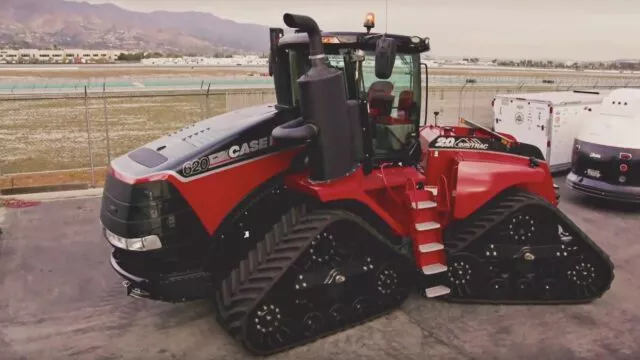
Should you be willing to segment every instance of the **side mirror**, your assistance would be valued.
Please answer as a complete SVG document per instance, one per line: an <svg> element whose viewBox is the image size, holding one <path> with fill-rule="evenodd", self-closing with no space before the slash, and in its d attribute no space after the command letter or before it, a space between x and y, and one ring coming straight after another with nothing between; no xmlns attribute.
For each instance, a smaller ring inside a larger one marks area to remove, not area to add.
<svg viewBox="0 0 640 360"><path fill-rule="evenodd" d="M396 55L397 45L394 39L390 38L383 37L378 40L376 44L375 59L375 76L379 79L388 79L392 74L395 62Z"/></svg>
<svg viewBox="0 0 640 360"><path fill-rule="evenodd" d="M273 76L275 67L275 64L277 60L277 49L278 43L280 39L284 33L283 29L279 28L269 28L270 51L268 65L269 63L269 76Z"/></svg>

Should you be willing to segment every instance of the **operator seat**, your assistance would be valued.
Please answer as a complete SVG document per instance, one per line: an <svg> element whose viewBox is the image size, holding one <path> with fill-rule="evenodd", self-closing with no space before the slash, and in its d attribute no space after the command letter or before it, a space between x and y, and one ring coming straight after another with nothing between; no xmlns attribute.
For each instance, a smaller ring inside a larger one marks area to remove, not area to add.
<svg viewBox="0 0 640 360"><path fill-rule="evenodd" d="M409 90L404 90L399 94L397 110L397 117L393 123L396 124L410 124L413 113L415 110L415 103L413 100L413 91Z"/></svg>
<svg viewBox="0 0 640 360"><path fill-rule="evenodd" d="M368 90L369 115L374 148L378 151L388 152L392 149L388 142L389 132L388 127L391 120L391 113L393 108L394 96L392 93L394 86L390 81L375 81L370 86Z"/></svg>
<svg viewBox="0 0 640 360"><path fill-rule="evenodd" d="M379 93L389 94L393 91L394 87L393 83L389 81L379 80L374 82L370 85L370 86L368 90L368 95L371 96L372 94Z"/></svg>
<svg viewBox="0 0 640 360"><path fill-rule="evenodd" d="M374 123L388 123L391 113L393 105L394 97L392 93L394 87L393 83L386 81L375 81L370 86L368 90L369 113Z"/></svg>

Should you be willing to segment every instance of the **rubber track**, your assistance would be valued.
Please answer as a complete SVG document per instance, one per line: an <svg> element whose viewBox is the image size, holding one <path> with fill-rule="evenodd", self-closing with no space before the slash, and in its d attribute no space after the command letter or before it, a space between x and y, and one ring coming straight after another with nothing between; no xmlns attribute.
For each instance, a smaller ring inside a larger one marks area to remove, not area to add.
<svg viewBox="0 0 640 360"><path fill-rule="evenodd" d="M571 230L588 245L613 269L614 265L607 254L585 233L574 224L567 216L554 206L542 198L526 191L515 189L509 189L494 198L473 214L456 225L454 230L445 237L444 242L447 253L447 258L451 258L458 253L462 253L474 240L479 238L511 214L524 206L537 205L545 207L555 215L559 217L560 222L564 222L571 226ZM529 301L472 299L458 298L444 295L441 299L453 302L467 303L506 304L578 304L591 302L596 298L573 300L539 301L535 300ZM614 278L612 271L610 284L602 293L609 290Z"/></svg>
<svg viewBox="0 0 640 360"><path fill-rule="evenodd" d="M217 320L229 334L256 355L266 355L283 352L296 347L314 342L318 340L364 323L368 322L392 312L395 308L388 309L356 322L351 323L311 338L290 344L270 352L261 352L254 349L242 337L245 318L277 282L280 278L304 251L308 249L314 237L334 221L346 219L356 222L382 241L381 245L389 247L389 251L410 260L407 256L394 249L377 231L360 218L348 212L340 210L318 210L308 215L306 206L302 205L294 208L285 215L281 219L257 246L222 283L219 291L216 296Z"/></svg>
<svg viewBox="0 0 640 360"><path fill-rule="evenodd" d="M488 202L470 216L455 225L455 228L445 238L445 248L452 253L462 252L464 248L475 240L481 237L513 212L517 211L521 207L539 199L529 193L515 190L508 190L500 194Z"/></svg>

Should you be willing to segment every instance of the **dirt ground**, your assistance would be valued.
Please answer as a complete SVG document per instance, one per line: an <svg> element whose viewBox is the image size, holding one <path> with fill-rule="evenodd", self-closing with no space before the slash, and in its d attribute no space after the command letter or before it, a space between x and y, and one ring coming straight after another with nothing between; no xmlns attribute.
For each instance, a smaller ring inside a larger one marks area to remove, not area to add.
<svg viewBox="0 0 640 360"><path fill-rule="evenodd" d="M100 198L49 201L28 209L0 209L0 356L3 360L38 359L56 360L61 359L151 359L245 359L250 357L215 323L210 301L173 305L127 297L121 281L108 264L109 247L101 236L98 218ZM382 318L305 346L271 357L278 360L371 359L461 359L524 360L553 359L634 360L640 358L640 309L637 305L640 298L640 261L640 244L637 240L640 208L587 200L565 190L563 179L558 178L562 196L560 208L610 255L616 266L616 276L611 289L600 299L590 304L573 306L486 306L454 304L413 296L398 310Z"/></svg>

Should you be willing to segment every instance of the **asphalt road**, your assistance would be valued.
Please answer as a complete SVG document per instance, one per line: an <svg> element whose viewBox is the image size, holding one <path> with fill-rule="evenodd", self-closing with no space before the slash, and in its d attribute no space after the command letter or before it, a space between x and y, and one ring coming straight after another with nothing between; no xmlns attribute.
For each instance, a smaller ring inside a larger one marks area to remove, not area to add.
<svg viewBox="0 0 640 360"><path fill-rule="evenodd" d="M0 359L30 359L242 359L248 355L216 325L209 302L173 305L126 297L120 280L108 265L109 248L100 235L98 219L99 198L46 202L31 208L0 210L0 227L3 231L0 240ZM575 306L485 306L452 304L413 296L400 310L380 319L298 349L277 355L273 359L528 359L640 359L640 276L640 240L640 208L586 200L569 192L562 187L561 209L610 254L616 266L616 277L611 290L594 303Z"/></svg>

